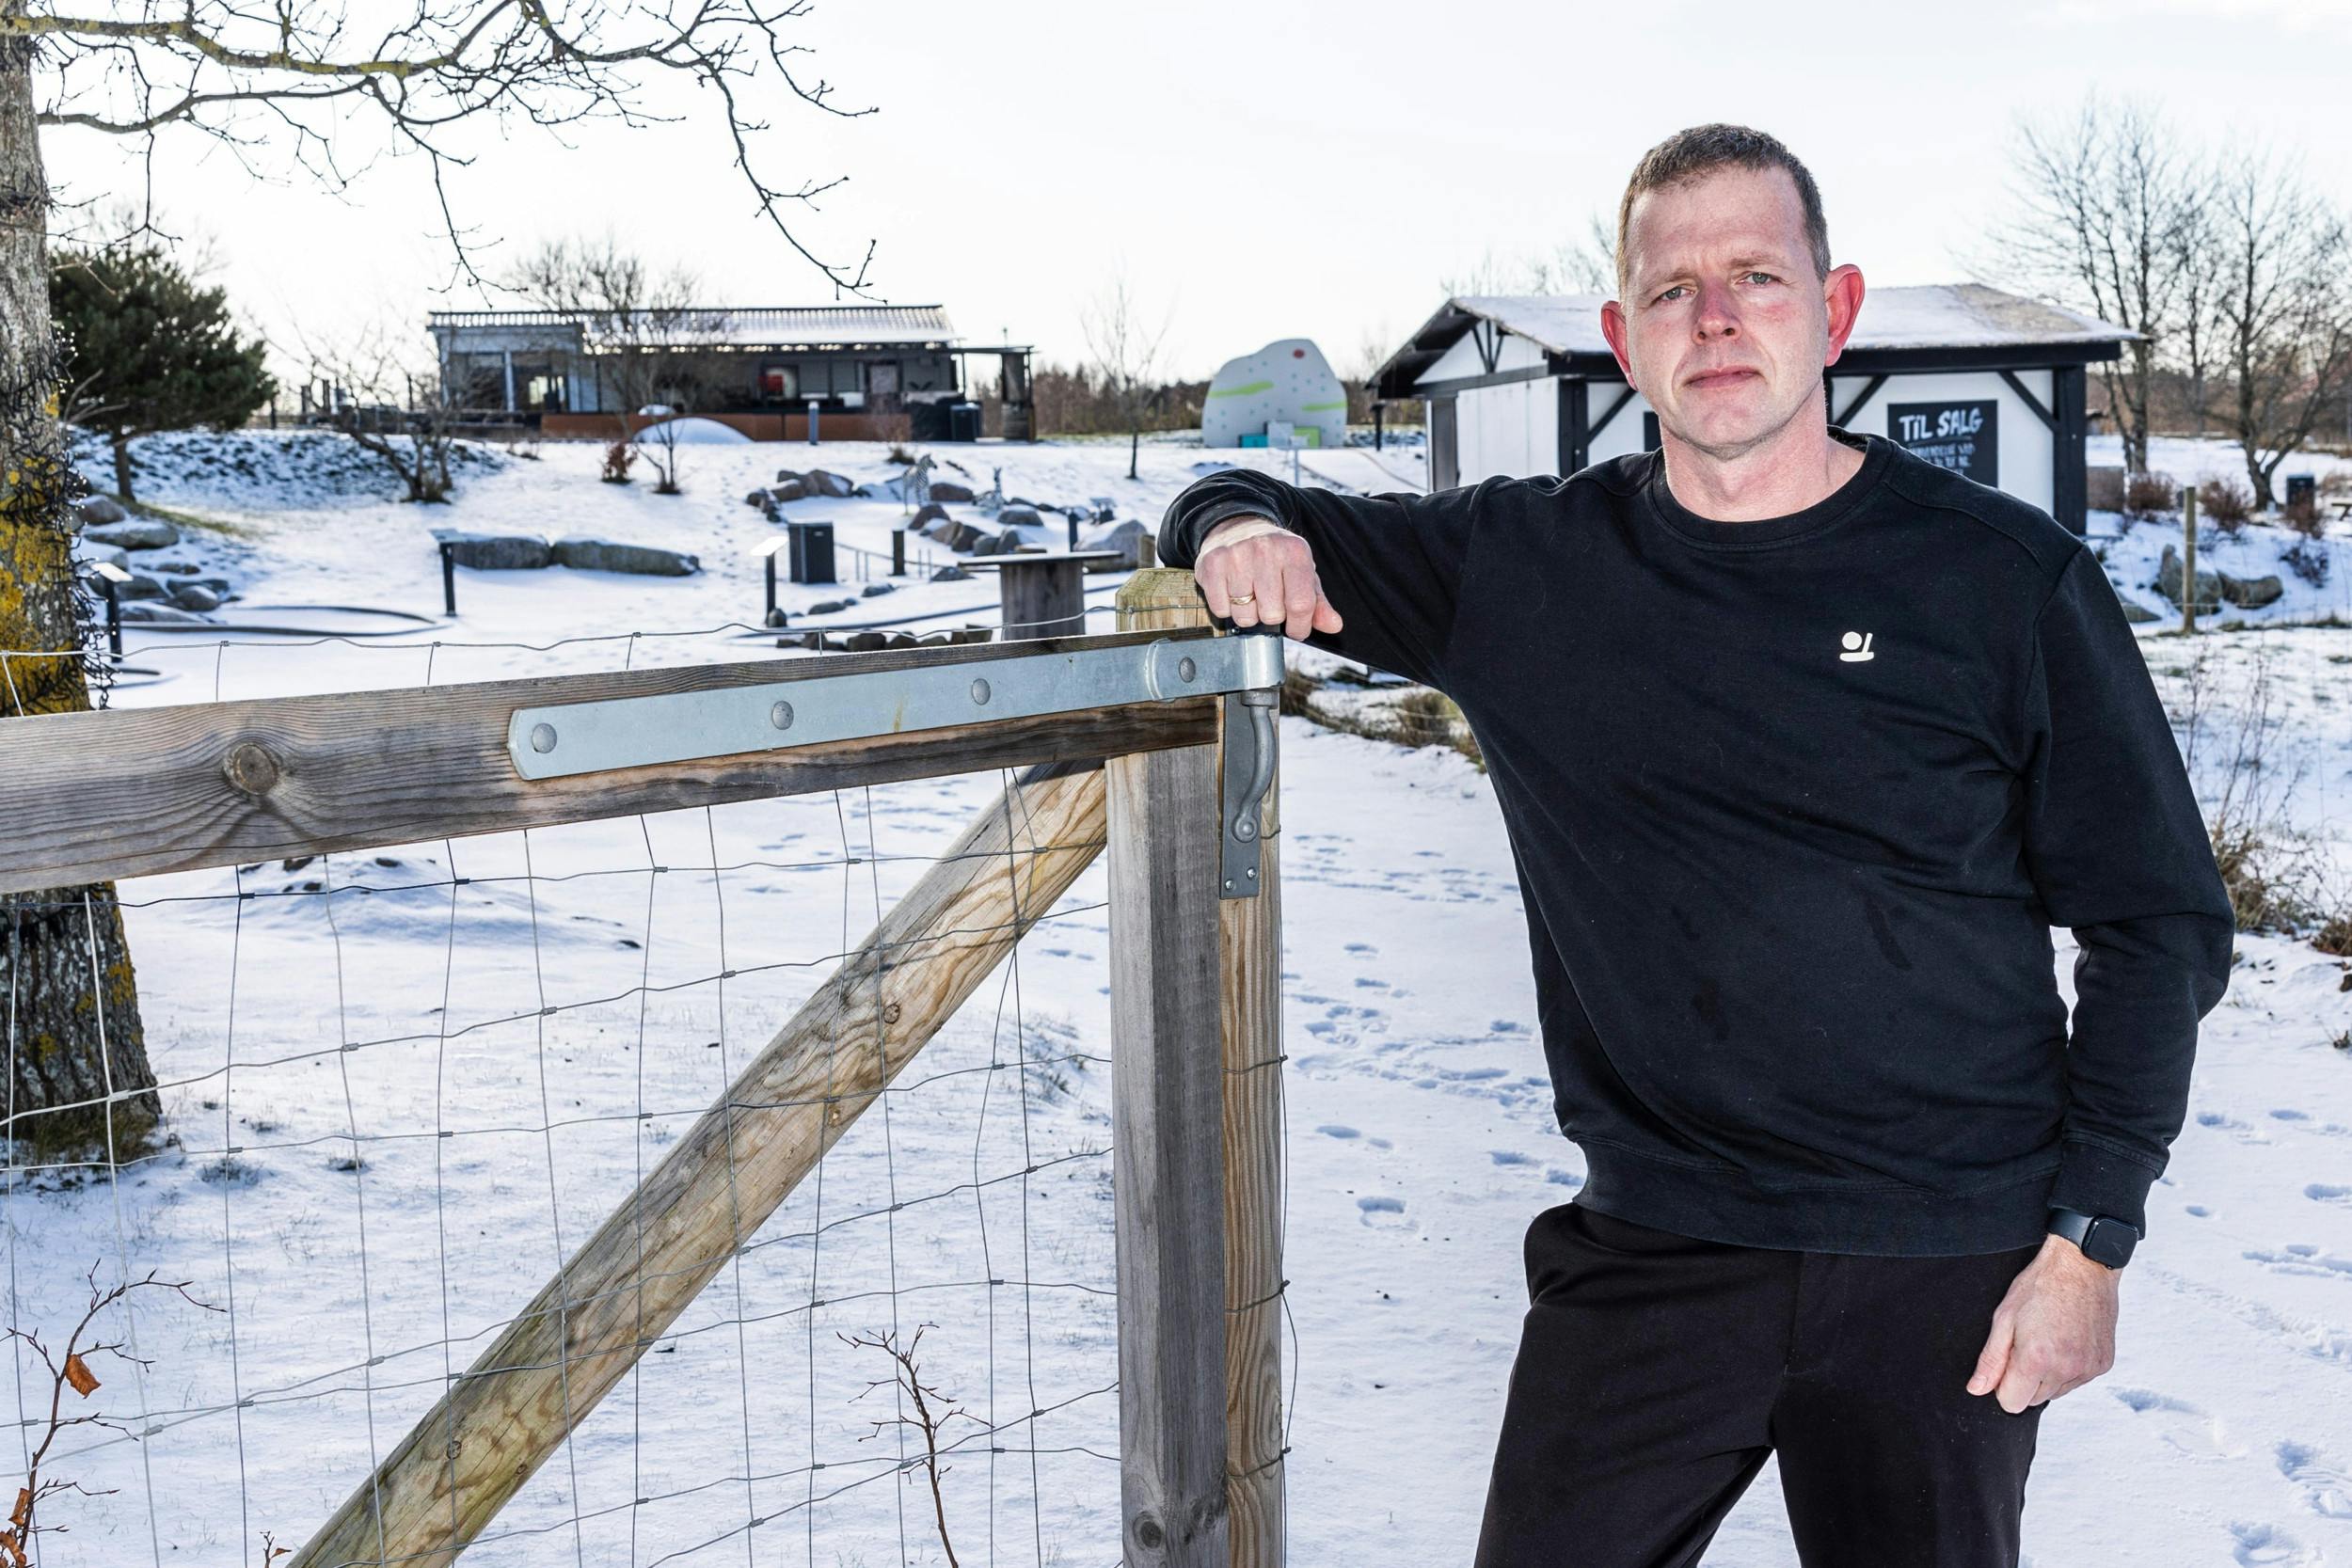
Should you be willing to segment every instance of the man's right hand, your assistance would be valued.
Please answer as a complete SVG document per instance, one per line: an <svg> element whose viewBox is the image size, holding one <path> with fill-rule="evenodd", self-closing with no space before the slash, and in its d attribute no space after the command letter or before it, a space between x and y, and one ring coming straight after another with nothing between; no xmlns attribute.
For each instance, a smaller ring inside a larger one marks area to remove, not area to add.
<svg viewBox="0 0 2352 1568"><path fill-rule="evenodd" d="M1194 575L1212 612L1238 627L1265 623L1281 625L1287 637L1303 640L1311 630L1334 634L1343 628L1342 617L1321 592L1311 548L1304 539L1267 518L1244 515L1224 519L1210 531L1194 563Z"/></svg>

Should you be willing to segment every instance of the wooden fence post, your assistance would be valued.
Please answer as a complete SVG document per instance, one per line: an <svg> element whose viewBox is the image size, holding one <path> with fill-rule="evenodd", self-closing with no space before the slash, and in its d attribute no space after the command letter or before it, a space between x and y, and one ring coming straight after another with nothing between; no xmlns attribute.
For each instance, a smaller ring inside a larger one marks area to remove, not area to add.
<svg viewBox="0 0 2352 1568"><path fill-rule="evenodd" d="M2193 634L2197 630L2196 620L2199 605L2197 579L2197 526L2198 492L2194 486L2182 486L2180 493L2184 529L2181 608L2182 611L2182 632Z"/></svg>
<svg viewBox="0 0 2352 1568"><path fill-rule="evenodd" d="M1254 898L1218 899L1218 786L1212 748L1157 753L1168 761L1156 774L1141 756L1114 763L1108 784L1116 1047L1114 1149L1119 1186L1123 1486L1127 1560L1136 1564L1200 1564L1203 1568L1279 1568L1285 1560L1279 1333L1281 1324L1279 816L1272 787L1262 811L1260 893ZM1187 570L1146 568L1119 594L1120 630L1194 626L1209 624ZM1200 1291L1179 1302L1167 1294L1172 1283L1190 1278L1223 1282L1212 1329ZM1147 873L1165 926L1151 929L1120 897L1122 864L1129 892L1142 897ZM1179 1544L1170 1517L1210 1521ZM1213 1493L1200 1469L1203 1447L1218 1457ZM1216 985L1213 1025L1199 1014ZM1179 1401L1194 1399L1214 1416L1185 1411ZM1196 1132L1220 1127L1216 1149Z"/></svg>

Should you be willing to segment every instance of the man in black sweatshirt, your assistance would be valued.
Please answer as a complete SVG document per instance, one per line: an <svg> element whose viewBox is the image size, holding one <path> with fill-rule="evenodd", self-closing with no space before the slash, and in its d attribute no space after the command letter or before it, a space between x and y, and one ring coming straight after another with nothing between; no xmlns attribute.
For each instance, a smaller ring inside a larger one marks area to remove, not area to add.
<svg viewBox="0 0 2352 1568"><path fill-rule="evenodd" d="M1456 700L1481 745L1508 832L1529 920L1538 1015L1562 1128L1588 1161L1577 1199L1536 1216L1525 1243L1530 1307L1509 1389L1477 1554L1479 1568L1692 1564L1768 1454L1774 1453L1805 1568L2012 1565L2041 1407L2111 1366L2119 1276L2184 1116L2198 1023L2226 990L2235 923L2169 721L2104 569L2079 538L2030 505L1826 421L1821 385L1862 305L1860 273L1831 264L1818 189L1772 137L1720 124L1681 133L1644 157L1619 211L1619 292L1602 324L1629 380L1657 410L1664 448L1557 478L1497 479L1433 495L1345 496L1230 469L1187 487L1160 528L1162 559L1194 568L1211 610L1438 688ZM2054 974L2053 923L2078 941L2073 1027Z"/></svg>

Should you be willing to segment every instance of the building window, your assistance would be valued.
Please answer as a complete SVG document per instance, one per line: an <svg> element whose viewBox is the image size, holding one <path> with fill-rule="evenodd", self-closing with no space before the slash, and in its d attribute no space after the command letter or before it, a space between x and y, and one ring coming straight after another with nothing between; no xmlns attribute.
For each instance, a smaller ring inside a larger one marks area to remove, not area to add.
<svg viewBox="0 0 2352 1568"><path fill-rule="evenodd" d="M516 391L522 411L564 411L566 406L566 379L560 372L548 364L526 364L517 360L514 368Z"/></svg>
<svg viewBox="0 0 2352 1568"><path fill-rule="evenodd" d="M764 402L793 402L800 396L799 378L796 367L787 364L771 364L763 367L760 372L760 395Z"/></svg>

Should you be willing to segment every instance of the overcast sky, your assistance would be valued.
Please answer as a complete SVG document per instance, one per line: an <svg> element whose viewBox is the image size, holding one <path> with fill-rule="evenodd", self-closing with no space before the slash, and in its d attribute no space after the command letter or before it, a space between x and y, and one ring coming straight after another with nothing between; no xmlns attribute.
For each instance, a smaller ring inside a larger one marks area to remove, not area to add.
<svg viewBox="0 0 2352 1568"><path fill-rule="evenodd" d="M772 184L848 178L793 227L818 254L850 261L875 241L870 287L883 300L944 305L967 340L1034 343L1048 360L1083 357L1082 312L1121 267L1151 322L1167 324L1165 368L1193 377L1275 337L1312 336L1343 373L1395 343L1443 301L1442 280L1576 237L1595 209L1609 214L1639 153L1683 125L1725 119L1771 130L1808 163L1823 188L1835 253L1881 285L1962 279L1980 228L2003 209L2008 153L2019 114L2071 113L2088 88L2145 98L2191 136L2261 138L2296 152L2333 198L2352 201L2352 145L2339 131L2352 0L2078 0L1818 7L1677 0L1594 8L1540 0L1159 5L1000 0L818 0L780 32L813 52L794 63L871 115L835 119L773 91L757 153ZM285 135L256 120L256 159L284 176L265 185L208 137L167 130L156 144L153 184L165 226L210 245L215 279L281 352L280 375L299 377L302 341L338 342L374 323L429 364L426 309L512 302L456 289L422 159L389 156L379 124L355 112L337 150L364 173L340 197L284 163ZM475 161L449 174L457 215L509 259L547 236L612 230L650 261L692 268L710 304L826 303L831 287L755 214L709 94L669 91L647 100L671 124L485 127L460 144ZM45 131L50 173L69 199L102 203L146 188L135 149L85 132Z"/></svg>

